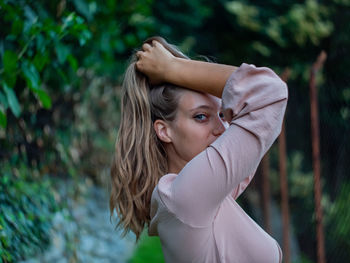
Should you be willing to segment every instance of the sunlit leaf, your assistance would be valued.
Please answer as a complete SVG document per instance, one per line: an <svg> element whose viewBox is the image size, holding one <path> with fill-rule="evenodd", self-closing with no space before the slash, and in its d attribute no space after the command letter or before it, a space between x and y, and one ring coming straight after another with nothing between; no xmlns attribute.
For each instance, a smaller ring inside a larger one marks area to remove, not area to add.
<svg viewBox="0 0 350 263"><path fill-rule="evenodd" d="M38 16L37 16L32 8L28 5L24 5L24 13L26 17L28 22L32 24L33 24L38 20Z"/></svg>
<svg viewBox="0 0 350 263"><path fill-rule="evenodd" d="M79 42L80 46L82 46L86 44L86 43L91 37L92 36L90 31L87 30L83 30L79 35Z"/></svg>
<svg viewBox="0 0 350 263"><path fill-rule="evenodd" d="M73 22L75 15L76 17L75 13L71 12L73 13L71 13L66 17L63 19L63 25L68 26L66 25L71 25L72 21Z"/></svg>
<svg viewBox="0 0 350 263"><path fill-rule="evenodd" d="M258 21L259 14L259 10L256 6L252 5L245 4L238 1L232 1L226 3L226 8L230 13L234 14L237 18L238 23L243 27L253 31L258 31L261 29L261 25L259 19Z"/></svg>
<svg viewBox="0 0 350 263"><path fill-rule="evenodd" d="M15 93L13 89L9 87L8 86L4 81L3 84L3 88L5 92L9 106L11 110L16 117L20 117L19 116L21 112L21 108L19 104L18 100Z"/></svg>
<svg viewBox="0 0 350 263"><path fill-rule="evenodd" d="M35 90L39 89L40 79L39 74L33 63L32 63L28 61L24 61L22 64L22 71L29 87L30 89Z"/></svg>
<svg viewBox="0 0 350 263"><path fill-rule="evenodd" d="M77 10L82 14L89 20L93 19L92 18L92 14L88 4L87 1L79 0L73 0L73 2Z"/></svg>
<svg viewBox="0 0 350 263"><path fill-rule="evenodd" d="M262 44L262 43L258 41L253 41L251 45L254 50L258 52L262 55L267 57L271 55L271 51L267 46Z"/></svg>
<svg viewBox="0 0 350 263"><path fill-rule="evenodd" d="M38 96L38 97L44 108L49 109L51 108L52 104L51 99L48 95L44 90L36 90L35 92Z"/></svg>

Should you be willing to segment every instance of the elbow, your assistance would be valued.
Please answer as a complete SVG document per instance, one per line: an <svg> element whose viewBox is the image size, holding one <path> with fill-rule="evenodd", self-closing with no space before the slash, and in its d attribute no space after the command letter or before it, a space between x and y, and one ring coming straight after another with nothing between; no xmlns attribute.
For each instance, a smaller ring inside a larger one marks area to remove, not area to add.
<svg viewBox="0 0 350 263"><path fill-rule="evenodd" d="M276 74L272 69L268 68L262 68L265 69L264 75L268 77L270 84L271 89L268 91L273 93L276 100L277 101L283 100L287 101L288 99L288 87L285 81L282 80L279 75Z"/></svg>
<svg viewBox="0 0 350 263"><path fill-rule="evenodd" d="M270 90L272 98L274 98L274 103L271 104L275 103L279 106L275 107L273 107L277 110L277 114L283 119L288 101L289 93L287 84L276 74L275 77L272 82L272 89Z"/></svg>
<svg viewBox="0 0 350 263"><path fill-rule="evenodd" d="M273 84L275 92L278 94L278 100L285 100L287 104L288 96L288 87L285 81L283 81L274 71L274 80L275 78L274 85Z"/></svg>
<svg viewBox="0 0 350 263"><path fill-rule="evenodd" d="M281 97L282 115L284 117L288 101L289 94L288 89L288 88L287 84L283 81L281 80L283 83L284 84L280 86Z"/></svg>
<svg viewBox="0 0 350 263"><path fill-rule="evenodd" d="M287 84L282 80L281 79L282 84L281 82L281 86L280 88L282 92L282 97L286 100L286 104L287 103L289 95L288 88Z"/></svg>

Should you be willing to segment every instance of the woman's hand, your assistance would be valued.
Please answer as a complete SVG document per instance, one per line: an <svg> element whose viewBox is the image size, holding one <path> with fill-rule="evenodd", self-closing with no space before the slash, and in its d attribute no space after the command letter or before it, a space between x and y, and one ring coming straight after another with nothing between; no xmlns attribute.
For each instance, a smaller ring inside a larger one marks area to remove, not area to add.
<svg viewBox="0 0 350 263"><path fill-rule="evenodd" d="M170 49L166 48L166 43L162 44L163 39L159 37L159 41L151 38L142 46L142 50L136 53L138 60L136 63L136 69L145 74L149 79L150 84L155 85L167 82L182 87L201 92L209 93L220 98L227 79L236 68L235 66L211 63L200 61L191 60L183 56L174 56Z"/></svg>
<svg viewBox="0 0 350 263"><path fill-rule="evenodd" d="M143 44L142 49L144 51L138 51L136 54L138 60L136 63L136 68L143 73L149 78L149 82L153 85L160 84L166 80L166 74L169 72L171 64L174 63L175 57L161 44L157 41L153 40L151 45L147 43Z"/></svg>

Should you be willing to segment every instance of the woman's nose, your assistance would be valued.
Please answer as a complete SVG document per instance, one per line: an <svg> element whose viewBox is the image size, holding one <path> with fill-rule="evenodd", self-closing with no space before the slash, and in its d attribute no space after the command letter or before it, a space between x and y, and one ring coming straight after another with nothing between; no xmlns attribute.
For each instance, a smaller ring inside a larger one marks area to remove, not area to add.
<svg viewBox="0 0 350 263"><path fill-rule="evenodd" d="M215 136L219 136L226 130L226 126L224 121L222 121L219 117L216 123L216 126L214 128L213 133Z"/></svg>

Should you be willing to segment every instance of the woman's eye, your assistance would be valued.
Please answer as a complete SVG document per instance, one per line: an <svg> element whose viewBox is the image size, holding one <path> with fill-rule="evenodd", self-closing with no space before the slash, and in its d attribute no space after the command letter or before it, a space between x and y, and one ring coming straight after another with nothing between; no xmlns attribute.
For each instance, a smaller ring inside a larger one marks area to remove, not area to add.
<svg viewBox="0 0 350 263"><path fill-rule="evenodd" d="M195 114L195 119L199 120L200 121L205 121L207 118L208 117L204 114L197 114L196 116Z"/></svg>

